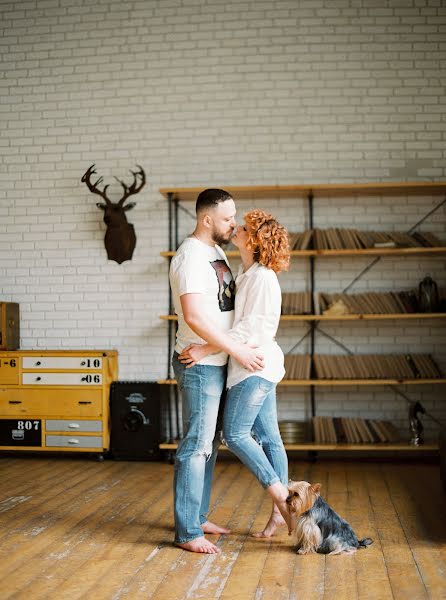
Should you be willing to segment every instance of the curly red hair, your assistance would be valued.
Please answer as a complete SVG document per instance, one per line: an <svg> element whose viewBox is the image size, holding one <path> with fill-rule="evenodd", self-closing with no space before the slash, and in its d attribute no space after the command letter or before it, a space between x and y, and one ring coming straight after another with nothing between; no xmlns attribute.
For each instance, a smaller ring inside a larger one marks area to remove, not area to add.
<svg viewBox="0 0 446 600"><path fill-rule="evenodd" d="M290 259L290 252L289 239L287 231L273 216L259 209L255 209L244 215L248 236L247 247L253 250L254 254L254 259L260 264L278 273L282 271L288 270Z"/></svg>

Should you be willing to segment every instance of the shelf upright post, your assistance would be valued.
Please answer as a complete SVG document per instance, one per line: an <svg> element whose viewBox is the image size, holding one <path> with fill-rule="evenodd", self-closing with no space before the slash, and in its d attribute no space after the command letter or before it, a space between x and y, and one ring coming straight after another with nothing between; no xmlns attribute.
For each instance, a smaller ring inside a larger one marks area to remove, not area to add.
<svg viewBox="0 0 446 600"><path fill-rule="evenodd" d="M173 200L174 202L174 236L175 252L178 248L179 244L179 200L176 196ZM176 429L177 437L182 439L182 431L180 428L180 420L179 397L178 387L177 384L174 388L175 411ZM173 332L175 335L178 325L178 321L173 324Z"/></svg>
<svg viewBox="0 0 446 600"><path fill-rule="evenodd" d="M174 242L175 246L174 249L177 250L179 245L179 202L178 198L174 198Z"/></svg>
<svg viewBox="0 0 446 600"><path fill-rule="evenodd" d="M173 251L172 221L172 215L173 209L172 205L173 199L173 193L169 191L167 195L168 199L168 218L169 240L169 251ZM171 342L172 334L172 326L170 318L169 321L168 349L167 366L167 379L171 379L171 354L172 346ZM168 315L172 314L173 310L172 291L169 283L169 300ZM170 266L170 256L169 258L169 268Z"/></svg>
<svg viewBox="0 0 446 600"><path fill-rule="evenodd" d="M167 192L168 206L168 225L169 247L169 251L173 251L172 218L173 206L172 206L174 194L171 192ZM169 318L168 323L168 343L167 366L167 380L172 379L171 372L172 339L172 322ZM169 386L169 392L167 396L168 424L169 441L173 441L172 407L171 406L171 386ZM172 314L173 310L172 291L169 283L169 300L168 315ZM170 268L170 257L168 263Z"/></svg>
<svg viewBox="0 0 446 600"><path fill-rule="evenodd" d="M310 256L310 284L311 302L312 314L315 314L314 298L315 286L315 256ZM310 332L311 330L310 347L311 363L310 378L314 379L314 364L315 342L315 333L316 329L315 325L315 321L310 321ZM313 193L310 189L308 197L309 219L309 228L314 229L314 209L313 200L314 198ZM315 401L315 386L310 384L311 414L313 418L316 414Z"/></svg>

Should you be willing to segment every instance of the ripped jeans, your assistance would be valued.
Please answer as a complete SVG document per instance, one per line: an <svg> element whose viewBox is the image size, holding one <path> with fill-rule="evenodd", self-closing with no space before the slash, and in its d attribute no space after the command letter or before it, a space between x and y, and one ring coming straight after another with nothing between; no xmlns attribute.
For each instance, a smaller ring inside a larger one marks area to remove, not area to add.
<svg viewBox="0 0 446 600"><path fill-rule="evenodd" d="M175 461L174 494L175 542L185 543L203 535L202 524L207 521L207 514L209 509L212 478L219 445L221 424L217 427L223 408L221 400L225 387L227 370L227 366L196 365L188 369L178 361L178 354L174 352L172 364L182 398L183 430L184 436L177 449Z"/></svg>
<svg viewBox="0 0 446 600"><path fill-rule="evenodd" d="M227 390L227 394L225 403L223 433L224 442L228 447L245 465L254 475L265 489L280 480L284 485L288 486L288 464L287 455L280 434L277 417L276 400L276 384L258 376L252 375Z"/></svg>

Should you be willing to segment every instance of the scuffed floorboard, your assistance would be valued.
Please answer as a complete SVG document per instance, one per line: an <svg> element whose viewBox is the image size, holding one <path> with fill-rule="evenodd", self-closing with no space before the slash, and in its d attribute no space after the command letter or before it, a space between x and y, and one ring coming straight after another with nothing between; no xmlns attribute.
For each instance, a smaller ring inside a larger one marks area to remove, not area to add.
<svg viewBox="0 0 446 600"><path fill-rule="evenodd" d="M341 515L349 521L360 536L374 538L374 545L351 556L296 555L291 538L284 532L269 540L252 539L250 533L261 529L270 514L270 501L258 483L238 461L225 459L217 464L213 487L211 520L232 528L232 534L225 536L208 536L222 549L219 555L197 555L180 550L173 545L172 489L173 467L167 463L95 461L85 457L57 457L5 456L0 458L0 599L123 600L153 599L158 600L202 599L241 600L397 600L446 599L446 539L445 500L437 464L417 462L303 461L291 460L290 478L321 482L323 495Z"/></svg>

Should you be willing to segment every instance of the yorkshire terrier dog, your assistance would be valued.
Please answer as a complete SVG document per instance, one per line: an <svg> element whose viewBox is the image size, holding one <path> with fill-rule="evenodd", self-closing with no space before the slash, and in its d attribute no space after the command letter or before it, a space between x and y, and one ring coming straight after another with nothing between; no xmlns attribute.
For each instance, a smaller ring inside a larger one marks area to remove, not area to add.
<svg viewBox="0 0 446 600"><path fill-rule="evenodd" d="M374 542L369 538L358 540L351 526L336 513L320 495L321 483L311 484L305 481L289 483L289 495L286 501L295 526L296 542L299 554L319 553L326 554L354 553L359 548L366 547Z"/></svg>

